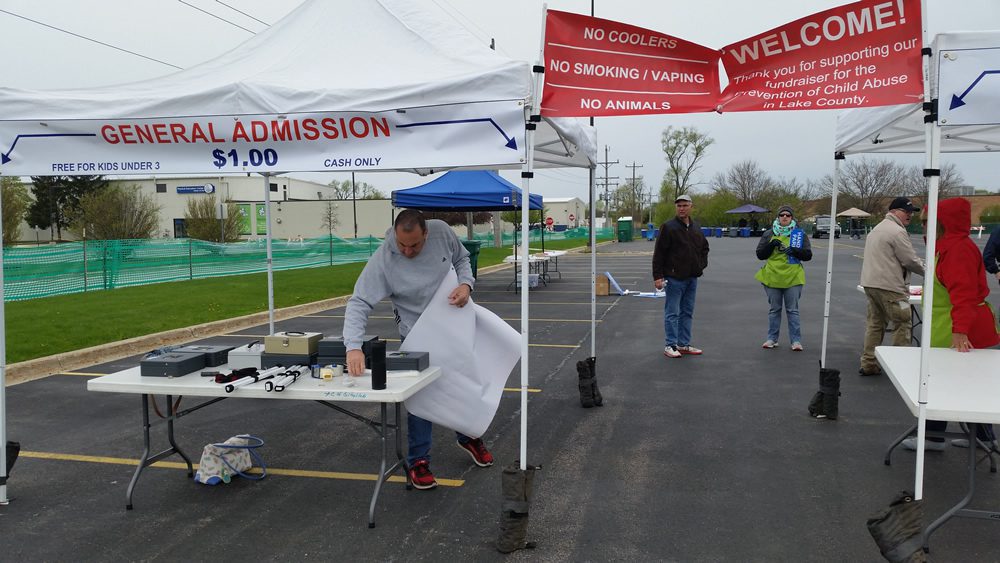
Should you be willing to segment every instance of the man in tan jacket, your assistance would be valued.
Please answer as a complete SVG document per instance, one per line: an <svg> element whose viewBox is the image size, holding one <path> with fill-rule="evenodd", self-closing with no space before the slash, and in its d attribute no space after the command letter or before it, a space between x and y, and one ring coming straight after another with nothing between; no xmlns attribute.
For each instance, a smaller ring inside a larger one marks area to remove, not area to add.
<svg viewBox="0 0 1000 563"><path fill-rule="evenodd" d="M919 211L907 197L897 197L891 203L885 218L868 235L865 247L861 276L861 282L867 297L867 319L864 349L860 359L859 374L864 376L881 374L881 370L874 354L875 347L881 345L886 327L891 322L893 326L892 346L906 346L910 343L912 326L908 282L910 272L924 276L925 262L916 255L906 229L914 212Z"/></svg>

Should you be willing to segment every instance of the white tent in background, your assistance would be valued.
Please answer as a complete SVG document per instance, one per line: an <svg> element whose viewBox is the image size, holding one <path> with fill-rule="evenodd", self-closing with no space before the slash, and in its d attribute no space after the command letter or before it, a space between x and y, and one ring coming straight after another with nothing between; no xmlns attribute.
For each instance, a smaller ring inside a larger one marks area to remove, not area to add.
<svg viewBox="0 0 1000 563"><path fill-rule="evenodd" d="M286 172L407 170L421 172L458 168L531 169L533 152L539 166L593 166L597 159L593 128L578 120L542 120L535 132L536 149L531 148L525 125L532 100L533 82L530 64L498 55L461 27L434 0L308 0L284 18L241 45L211 61L152 80L97 88L42 91L0 88L0 175L17 175L214 173L261 172L266 202L270 200L269 175ZM118 170L56 168L59 163L155 163L155 169ZM0 382L6 367L1 271L0 267ZM274 319L268 205L268 286L271 333ZM527 318L522 324L522 384L527 387ZM0 445L6 438L4 393L0 384ZM6 485L0 485L0 503L7 501Z"/></svg>
<svg viewBox="0 0 1000 563"><path fill-rule="evenodd" d="M898 106L849 110L838 117L835 152L842 155L865 153L926 153L926 169L938 169L940 152L992 152L1000 150L1000 102L995 84L979 84L988 72L998 68L1000 48L1000 31L943 33L935 37L929 64L925 65L927 84L924 89L930 99L937 100L938 120L929 127L925 124L923 106L919 103ZM915 484L916 499L922 498L923 480L924 426L928 396L933 390L928 388L931 307L933 303L938 191L938 176L930 176L929 181L926 246L927 273L924 280L919 391L918 444ZM961 111L965 104L974 105L976 109ZM829 305L829 270L826 299ZM826 344L826 331L824 327L824 357ZM944 64L950 65L945 72L941 72Z"/></svg>

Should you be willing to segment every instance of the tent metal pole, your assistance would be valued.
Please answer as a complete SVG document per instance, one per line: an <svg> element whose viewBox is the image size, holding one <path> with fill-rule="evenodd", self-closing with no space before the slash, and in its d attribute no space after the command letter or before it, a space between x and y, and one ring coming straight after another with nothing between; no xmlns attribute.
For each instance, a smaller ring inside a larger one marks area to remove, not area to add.
<svg viewBox="0 0 1000 563"><path fill-rule="evenodd" d="M264 181L265 217L266 235L266 254L267 276L268 310L269 328L268 335L274 335L274 303L273 280L272 228L271 216L270 181L271 173L262 173Z"/></svg>
<svg viewBox="0 0 1000 563"><path fill-rule="evenodd" d="M589 169L589 184L590 202L589 225L589 235L591 251L591 293L590 297L591 305L591 340L590 357L596 358L596 245L595 222L595 208L594 203L596 186L595 181L596 172L594 164ZM591 124L593 124L593 118L591 118Z"/></svg>
<svg viewBox="0 0 1000 563"><path fill-rule="evenodd" d="M840 181L840 171L841 163L845 157L843 153L836 153L833 186L831 191L830 232L828 236L828 249L824 307L823 333L821 349L820 368L827 368L826 360L828 343L829 323L832 289L832 281L834 250L834 244L836 232L836 226L835 222Z"/></svg>
<svg viewBox="0 0 1000 563"><path fill-rule="evenodd" d="M923 485L927 408L929 375L929 349L933 320L931 316L934 292L937 212L939 180L937 175L928 175L930 171L938 168L940 129L937 123L937 111L932 97L930 72L932 61L932 53L929 47L927 24L927 0L921 0L922 18L923 60L922 71L923 75L925 112L933 119L925 119L925 174L928 178L928 200L923 211L927 217L925 256L925 273L923 282L922 303L923 322L921 326L920 365L918 396L917 445L915 473L914 498L918 500L923 498Z"/></svg>
<svg viewBox="0 0 1000 563"><path fill-rule="evenodd" d="M6 357L6 328L4 283L3 268L4 270L2 241L0 241L0 505L7 505L9 501L7 490L7 472L6 445L7 441L6 422L6 397L5 393L7 364ZM2 197L0 197L0 231L2 231Z"/></svg>

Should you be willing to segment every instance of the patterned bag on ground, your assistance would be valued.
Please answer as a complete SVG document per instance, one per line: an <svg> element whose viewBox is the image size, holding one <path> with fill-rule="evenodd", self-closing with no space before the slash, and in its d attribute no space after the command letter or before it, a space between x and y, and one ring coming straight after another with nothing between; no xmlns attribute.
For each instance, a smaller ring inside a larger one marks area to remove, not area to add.
<svg viewBox="0 0 1000 563"><path fill-rule="evenodd" d="M928 560L922 548L923 540L923 512L922 501L915 500L912 494L907 491L899 492L888 507L879 511L867 520L867 528L886 560L896 563L924 563Z"/></svg>
<svg viewBox="0 0 1000 563"><path fill-rule="evenodd" d="M234 474L252 480L261 480L267 475L266 466L256 450L264 444L263 439L250 435L239 435L230 438L223 443L209 444L204 447L198 470L194 476L194 481L208 485L216 485L220 483L229 483ZM247 473L255 464L261 468L261 475L252 475Z"/></svg>

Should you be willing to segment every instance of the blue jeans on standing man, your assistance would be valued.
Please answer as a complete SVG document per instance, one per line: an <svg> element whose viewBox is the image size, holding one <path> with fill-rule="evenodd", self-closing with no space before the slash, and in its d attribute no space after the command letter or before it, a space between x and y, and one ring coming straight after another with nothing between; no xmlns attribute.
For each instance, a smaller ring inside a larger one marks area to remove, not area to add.
<svg viewBox="0 0 1000 563"><path fill-rule="evenodd" d="M800 318L798 305L803 285L797 285L787 288L775 288L764 285L764 288L768 298L769 306L769 313L768 340L778 343L781 321L781 314L783 306L786 314L789 334L791 343L801 342Z"/></svg>
<svg viewBox="0 0 1000 563"><path fill-rule="evenodd" d="M692 322L698 281L697 277L682 279L666 277L664 316L665 340L665 346L685 347L690 345L692 328Z"/></svg>
<svg viewBox="0 0 1000 563"><path fill-rule="evenodd" d="M410 468L415 462L422 459L430 462L430 450L432 442L432 422L409 413L407 414L408 434L408 448L407 463ZM459 443L464 444L473 439L461 433L456 432L456 436Z"/></svg>

